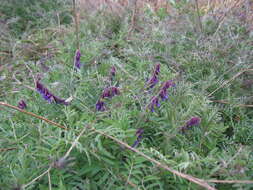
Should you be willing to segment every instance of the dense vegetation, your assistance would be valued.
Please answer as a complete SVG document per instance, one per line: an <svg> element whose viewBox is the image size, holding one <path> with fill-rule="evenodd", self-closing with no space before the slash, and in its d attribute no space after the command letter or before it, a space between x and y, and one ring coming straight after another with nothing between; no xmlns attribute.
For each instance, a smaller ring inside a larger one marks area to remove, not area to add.
<svg viewBox="0 0 253 190"><path fill-rule="evenodd" d="M173 3L173 13L168 13L162 8L156 12L147 6L138 14L130 9L120 15L101 10L87 13L81 11L82 7L76 7L80 13L80 20L76 26L75 17L71 2L66 1L14 1L2 3L0 10L2 17L1 23L0 66L0 190L13 189L41 190L46 189L68 190L122 189L203 189L195 183L158 167L155 163L132 151L121 142L125 143L166 166L182 173L207 181L210 186L217 189L253 189L253 183L222 183L207 180L253 180L253 112L252 108L253 72L252 64L253 58L253 35L247 22L231 10L221 20L219 15L200 12L201 24L195 9L187 3ZM23 110L45 117L46 121L22 112ZM20 107L19 111L7 107L5 103ZM244 12L246 7L241 6L237 8ZM120 142L110 139L108 135L113 137ZM56 122L55 126L50 121Z"/></svg>

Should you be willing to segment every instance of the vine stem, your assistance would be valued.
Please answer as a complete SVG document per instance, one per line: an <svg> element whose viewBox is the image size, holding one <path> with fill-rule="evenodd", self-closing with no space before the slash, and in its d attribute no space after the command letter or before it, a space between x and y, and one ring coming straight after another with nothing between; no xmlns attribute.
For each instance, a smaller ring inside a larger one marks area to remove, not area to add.
<svg viewBox="0 0 253 190"><path fill-rule="evenodd" d="M69 129L55 122L41 116L35 114L31 112L29 112L25 110L21 109L17 107L4 102L0 102L0 105L14 109L18 111L26 114L39 119L51 124L58 127L63 129L67 130Z"/></svg>

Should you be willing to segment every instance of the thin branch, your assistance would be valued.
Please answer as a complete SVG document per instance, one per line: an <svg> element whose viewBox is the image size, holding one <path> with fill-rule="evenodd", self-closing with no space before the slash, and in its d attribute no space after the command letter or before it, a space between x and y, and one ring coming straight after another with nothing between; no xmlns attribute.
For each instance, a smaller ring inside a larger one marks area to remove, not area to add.
<svg viewBox="0 0 253 190"><path fill-rule="evenodd" d="M52 186L51 182L50 171L48 171L48 180L49 190L52 190Z"/></svg>
<svg viewBox="0 0 253 190"><path fill-rule="evenodd" d="M164 169L178 176L188 180L189 181L199 185L209 190L215 190L215 188L211 187L208 183L201 179L196 178L192 176L185 174L170 168L165 165L164 165L160 162L148 156L142 152L134 148L112 136L106 134L93 128L90 129L114 141L132 151L140 155L145 158L159 167Z"/></svg>
<svg viewBox="0 0 253 190"><path fill-rule="evenodd" d="M1 147L0 152L2 152L18 149L14 147L12 148L2 148Z"/></svg>
<svg viewBox="0 0 253 190"><path fill-rule="evenodd" d="M68 130L67 128L57 123L47 119L48 118L45 118L41 116L35 114L31 112L29 112L25 110L19 108L15 106L8 104L9 103L0 102L0 105L14 109L18 111L26 114L31 116L42 120L47 122L48 123L49 123L63 129Z"/></svg>
<svg viewBox="0 0 253 190"><path fill-rule="evenodd" d="M40 175L38 176L28 183L22 186L22 189L24 189L39 179L45 175L50 171L52 167L50 166L47 170Z"/></svg>
<svg viewBox="0 0 253 190"><path fill-rule="evenodd" d="M66 159L69 155L72 150L77 144L79 139L83 134L84 132L87 128L85 126L83 129L74 141L69 149L66 153L62 158L62 159Z"/></svg>
<svg viewBox="0 0 253 190"><path fill-rule="evenodd" d="M239 107L246 107L253 108L253 105L249 104L232 104L234 106ZM227 102L229 101L223 100L209 100L212 102L224 104L230 104L232 103Z"/></svg>
<svg viewBox="0 0 253 190"><path fill-rule="evenodd" d="M244 69L242 70L235 75L230 79L222 84L222 85L217 88L212 92L207 96L211 96L220 89L224 87L228 84L234 80L238 77L245 72L249 71L253 71L253 69Z"/></svg>
<svg viewBox="0 0 253 190"><path fill-rule="evenodd" d="M206 180L207 182L216 183L226 183L230 184L237 183L249 184L253 184L253 181L249 180L217 180L213 179L215 180Z"/></svg>

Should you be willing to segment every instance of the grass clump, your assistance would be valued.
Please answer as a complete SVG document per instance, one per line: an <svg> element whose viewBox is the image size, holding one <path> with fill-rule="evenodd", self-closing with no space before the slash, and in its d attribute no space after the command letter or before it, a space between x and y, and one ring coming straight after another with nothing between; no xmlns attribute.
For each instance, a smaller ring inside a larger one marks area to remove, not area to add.
<svg viewBox="0 0 253 190"><path fill-rule="evenodd" d="M251 179L253 174L252 153L253 140L252 135L252 117L251 102L252 57L250 43L252 39L244 24L234 19L232 15L228 16L218 30L216 26L209 27L210 22L203 22L203 33L195 32L196 23L191 14L182 12L179 16L167 15L162 11L150 16L150 11L146 11L132 26L131 17L127 12L124 16L106 15L97 13L96 19L88 16L86 20L80 19L79 28L79 51L76 47L74 23L69 26L59 26L35 30L22 40L1 72L3 90L0 97L1 103L0 142L1 146L0 165L0 189L113 189L200 189L204 187L208 189L251 189L253 185ZM26 103L26 107L10 109L9 104L19 106L21 99ZM27 43L32 44L32 51L20 47ZM176 27L170 23L180 18ZM39 119L31 115L31 113L44 117ZM44 85L38 88L38 81ZM103 102L98 110L98 102ZM245 180L239 183L235 180Z"/></svg>

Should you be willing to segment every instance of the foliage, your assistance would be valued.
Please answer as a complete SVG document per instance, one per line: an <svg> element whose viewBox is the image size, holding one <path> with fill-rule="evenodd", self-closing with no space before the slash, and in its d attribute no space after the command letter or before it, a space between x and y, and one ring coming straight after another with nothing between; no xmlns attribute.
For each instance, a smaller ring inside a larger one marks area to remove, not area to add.
<svg viewBox="0 0 253 190"><path fill-rule="evenodd" d="M136 141L136 131L141 128L145 131L137 149L149 156L178 171L203 179L250 180L253 174L252 108L238 107L238 104L252 104L250 97L252 86L246 89L243 82L251 80L252 73L246 72L239 76L228 85L209 96L208 95L221 86L225 80L229 80L242 69L249 69L252 62L252 49L250 45L252 38L246 30L245 25L232 17L227 18L219 30L212 18L204 23L204 34L195 33L195 23L190 19L182 19L176 27L169 24L170 19L179 19L161 12L157 15L143 15L137 24L141 31L128 32L131 27L130 14L124 18L97 12L96 17L88 16L80 24L80 37L81 69L74 68L74 59L76 51L74 26L58 27L54 30L44 29L34 31L20 44L29 43L36 47L33 54L20 46L16 47L11 63L15 66L3 69L1 76L9 76L10 70L16 80L10 77L1 80L5 92L1 92L0 100L16 105L23 99L27 105L26 110L37 114L68 127L71 130L65 131L45 122L16 111L1 107L0 136L1 148L15 148L8 151L2 151L0 155L0 189L10 189L18 185L26 184L46 170L50 165L63 157L84 127L85 131L70 154L70 163L51 169L49 175L45 175L27 187L26 190L49 189L49 179L52 189L84 189L136 189L135 185L142 189L201 189L196 185L160 169L142 157L89 129L89 125L130 145ZM39 77L50 93L63 99L74 97L69 105L49 103L36 91L34 81ZM163 83L168 80L175 80L176 86L169 89L169 99L162 102L152 113L148 108L151 98L157 95ZM113 85L120 89L120 95L105 99L106 111L97 111L95 106L105 88ZM158 61L161 65L158 83L152 88L147 88L146 84L152 74L154 66ZM210 183L218 189L253 189L253 184L229 184L221 185ZM183 134L179 129L193 116L201 117L200 125L192 127ZM229 105L222 105L212 102L216 99L229 101ZM115 78L111 79L110 74L112 66L116 67ZM22 27L17 26L14 31L23 30ZM22 10L22 14L28 13Z"/></svg>

